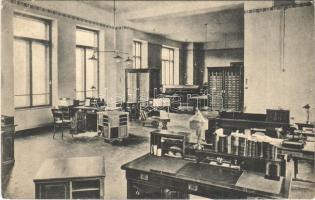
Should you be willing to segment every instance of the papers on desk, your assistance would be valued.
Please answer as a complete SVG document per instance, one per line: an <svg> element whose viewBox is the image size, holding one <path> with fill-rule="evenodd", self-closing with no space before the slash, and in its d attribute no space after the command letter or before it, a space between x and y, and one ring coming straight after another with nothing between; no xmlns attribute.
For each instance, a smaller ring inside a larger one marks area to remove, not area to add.
<svg viewBox="0 0 315 200"><path fill-rule="evenodd" d="M170 107L170 99L168 98L156 98L154 99L153 100L153 106L156 107Z"/></svg>
<svg viewBox="0 0 315 200"><path fill-rule="evenodd" d="M243 171L242 175L241 175L236 184L236 186L251 189L266 192L276 194L280 194L283 180L283 176L282 178L281 176L279 181L275 180L265 179L263 173L248 171Z"/></svg>

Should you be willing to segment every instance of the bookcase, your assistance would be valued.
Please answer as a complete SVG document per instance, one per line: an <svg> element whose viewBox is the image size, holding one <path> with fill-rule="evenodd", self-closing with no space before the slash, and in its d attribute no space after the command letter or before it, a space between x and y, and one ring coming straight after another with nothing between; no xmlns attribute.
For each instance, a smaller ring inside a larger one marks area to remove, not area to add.
<svg viewBox="0 0 315 200"><path fill-rule="evenodd" d="M1 175L2 187L2 191L4 191L10 176L10 172L11 172L15 162L14 151L14 140L15 132L14 117L12 117L1 115Z"/></svg>
<svg viewBox="0 0 315 200"><path fill-rule="evenodd" d="M208 80L209 106L211 110L221 110L232 109L235 111L241 111L243 108L243 81L244 77L243 68L243 63L235 63L228 67L208 67Z"/></svg>
<svg viewBox="0 0 315 200"><path fill-rule="evenodd" d="M105 141L120 140L121 140L128 137L128 114L127 112L115 111L105 111L103 112L98 112L97 115L98 115L97 120L97 130L98 134L104 137Z"/></svg>
<svg viewBox="0 0 315 200"><path fill-rule="evenodd" d="M185 155L185 148L189 133L183 132L176 132L164 130L156 130L151 132L150 139L150 153L154 155L159 154L158 151L162 153L158 156L163 156L178 157L183 158Z"/></svg>

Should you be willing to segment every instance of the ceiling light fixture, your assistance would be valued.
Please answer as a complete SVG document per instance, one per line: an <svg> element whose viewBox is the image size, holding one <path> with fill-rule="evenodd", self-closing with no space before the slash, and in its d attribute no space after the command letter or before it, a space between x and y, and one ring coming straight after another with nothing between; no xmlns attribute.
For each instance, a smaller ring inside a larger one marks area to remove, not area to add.
<svg viewBox="0 0 315 200"><path fill-rule="evenodd" d="M112 50L106 50L102 51L96 50L94 51L92 57L88 58L91 60L98 60L97 56L97 53L102 52L110 52L114 53L114 54L113 58L115 59L117 63L122 62L120 61L124 58L120 55L123 54L124 54L128 55L128 57L125 61L129 66L132 62L132 58L131 60L129 54L125 52L123 52L117 49L116 40L116 29L117 31L116 24L116 10L117 12L116 5L116 1L114 0L113 14L113 18L114 40L114 49Z"/></svg>

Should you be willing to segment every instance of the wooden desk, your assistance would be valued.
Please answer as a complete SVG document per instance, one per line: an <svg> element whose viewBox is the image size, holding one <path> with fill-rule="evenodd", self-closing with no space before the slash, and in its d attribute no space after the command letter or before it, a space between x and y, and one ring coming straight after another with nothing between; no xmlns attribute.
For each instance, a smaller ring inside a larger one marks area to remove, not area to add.
<svg viewBox="0 0 315 200"><path fill-rule="evenodd" d="M53 159L46 159L44 163L43 163L34 179L35 187L35 199L70 199L85 198L104 199L104 190L105 168L105 162L103 157L73 157L75 158Z"/></svg>
<svg viewBox="0 0 315 200"><path fill-rule="evenodd" d="M82 111L83 115L84 116L80 116L79 119L74 120L79 124L75 124L74 126L75 126L74 128L79 131L82 129L84 129L80 131L88 131L91 130L96 132L97 130L97 112L100 111L104 110L104 108L97 107L81 106L76 106L78 107L74 107L75 112ZM82 128L77 128L79 127L84 127Z"/></svg>
<svg viewBox="0 0 315 200"><path fill-rule="evenodd" d="M121 169L126 170L127 188L127 198L175 198L180 199L185 198L189 198L189 194L197 195L208 198L247 198L251 197L274 198L288 198L290 190L291 177L290 173L287 177L282 177L280 181L271 180L263 178L264 173L260 173L248 171L242 171L235 169L201 163L197 163L183 159L167 157L158 157L147 154L122 166ZM247 181L250 177L259 178L265 187L257 188L250 187Z"/></svg>
<svg viewBox="0 0 315 200"><path fill-rule="evenodd" d="M297 158L303 160L315 161L315 143L313 142L306 142L303 149L300 149L290 148L282 146L282 139L278 139L274 138L271 143L278 148L280 154L286 154L294 158Z"/></svg>

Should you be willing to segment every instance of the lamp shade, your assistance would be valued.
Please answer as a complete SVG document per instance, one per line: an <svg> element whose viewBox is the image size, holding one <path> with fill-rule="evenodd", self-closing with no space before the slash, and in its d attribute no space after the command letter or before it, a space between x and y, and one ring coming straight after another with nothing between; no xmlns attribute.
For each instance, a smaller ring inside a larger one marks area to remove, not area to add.
<svg viewBox="0 0 315 200"><path fill-rule="evenodd" d="M189 120L191 130L192 129L199 129L203 128L206 123L207 123L207 119L203 117L202 113L198 110L197 110L194 116L192 116Z"/></svg>
<svg viewBox="0 0 315 200"><path fill-rule="evenodd" d="M310 109L310 108L309 104L305 104L307 105L303 106L304 109Z"/></svg>
<svg viewBox="0 0 315 200"><path fill-rule="evenodd" d="M132 61L132 58L131 60L129 56L125 61L126 63L127 61L127 65L131 65Z"/></svg>
<svg viewBox="0 0 315 200"><path fill-rule="evenodd" d="M96 56L95 55L95 51L92 56L92 57L89 58L89 60L98 60Z"/></svg>
<svg viewBox="0 0 315 200"><path fill-rule="evenodd" d="M116 53L114 57L113 57L116 61L117 63L121 61L122 57L117 53L117 55Z"/></svg>

